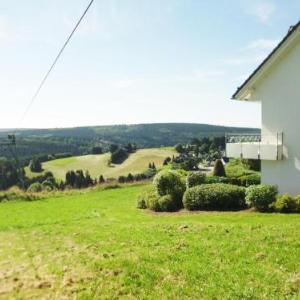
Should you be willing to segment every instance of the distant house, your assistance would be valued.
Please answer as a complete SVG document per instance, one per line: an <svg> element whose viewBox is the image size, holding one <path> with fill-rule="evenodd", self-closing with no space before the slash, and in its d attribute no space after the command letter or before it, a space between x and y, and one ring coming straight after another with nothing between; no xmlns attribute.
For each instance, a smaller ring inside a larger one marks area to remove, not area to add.
<svg viewBox="0 0 300 300"><path fill-rule="evenodd" d="M273 51L233 95L233 99L244 101L260 101L262 106L262 125L261 136L256 135L240 136L228 136L226 146L226 155L229 157L238 157L262 160L262 183L277 184L281 193L300 194L300 22L291 27L285 37Z"/></svg>

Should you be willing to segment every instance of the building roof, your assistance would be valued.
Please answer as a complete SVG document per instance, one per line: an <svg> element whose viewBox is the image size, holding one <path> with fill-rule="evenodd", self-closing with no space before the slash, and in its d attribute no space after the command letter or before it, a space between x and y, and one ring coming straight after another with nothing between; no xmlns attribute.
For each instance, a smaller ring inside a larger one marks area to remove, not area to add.
<svg viewBox="0 0 300 300"><path fill-rule="evenodd" d="M237 90L232 97L232 99L240 99L239 96L240 93L256 75L262 71L266 65L280 50L287 42L290 38L297 30L299 27L300 29L300 21L295 25L290 27L288 33L276 47L267 57L254 71L247 79Z"/></svg>

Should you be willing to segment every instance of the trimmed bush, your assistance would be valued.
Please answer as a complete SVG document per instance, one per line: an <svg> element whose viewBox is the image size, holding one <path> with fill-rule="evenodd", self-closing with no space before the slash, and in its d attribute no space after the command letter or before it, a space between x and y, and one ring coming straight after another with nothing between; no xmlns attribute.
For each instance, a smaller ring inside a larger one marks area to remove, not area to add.
<svg viewBox="0 0 300 300"><path fill-rule="evenodd" d="M188 174L186 181L186 187L189 188L199 185L203 184L204 183L206 178L206 174L205 173L197 172L192 172Z"/></svg>
<svg viewBox="0 0 300 300"><path fill-rule="evenodd" d="M27 190L28 192L33 193L41 192L43 189L43 187L41 183L37 182L32 184L31 184Z"/></svg>
<svg viewBox="0 0 300 300"><path fill-rule="evenodd" d="M213 175L215 176L222 177L226 177L226 174L224 166L221 160L219 159L218 158L215 162L214 168L213 171Z"/></svg>
<svg viewBox="0 0 300 300"><path fill-rule="evenodd" d="M146 202L144 198L138 198L137 208L140 209L146 209L147 207Z"/></svg>
<svg viewBox="0 0 300 300"><path fill-rule="evenodd" d="M216 184L209 184L197 186L189 189L185 192L183 200L184 207L189 210L216 210L221 211L238 210L246 208L245 197L245 188L232 185L228 184L222 184L218 183Z"/></svg>
<svg viewBox="0 0 300 300"><path fill-rule="evenodd" d="M295 197L295 198L289 195L289 194L286 194L282 195L278 195L276 201L271 204L270 207L272 209L276 212L283 213L295 213L300 212L300 201L299 196Z"/></svg>
<svg viewBox="0 0 300 300"><path fill-rule="evenodd" d="M175 171L169 170L164 170L160 172L154 177L153 183L156 193L161 196L170 195L171 195L174 200L175 201L178 208L182 208L182 198L186 188L185 186L185 182L183 181L181 176Z"/></svg>
<svg viewBox="0 0 300 300"><path fill-rule="evenodd" d="M261 183L261 175L258 173L253 173L253 174L241 176L241 177L237 179L240 181L240 185L247 187L253 185L260 185Z"/></svg>
<svg viewBox="0 0 300 300"><path fill-rule="evenodd" d="M173 212L177 210L178 210L178 206L174 200L171 195L167 195L160 197L158 201L158 207L159 211L164 212Z"/></svg>
<svg viewBox="0 0 300 300"><path fill-rule="evenodd" d="M255 185L248 187L246 190L246 200L247 204L255 208L259 211L270 211L271 209L270 207L271 203L275 202L277 194L278 194L278 190L277 186L271 185Z"/></svg>
<svg viewBox="0 0 300 300"><path fill-rule="evenodd" d="M227 183L225 184L231 183L232 180L229 178L225 177L211 176L207 176L205 179L205 184L209 184L222 183Z"/></svg>
<svg viewBox="0 0 300 300"><path fill-rule="evenodd" d="M137 208L141 209L145 209L147 208L154 211L159 212L171 212L176 211L179 209L177 201L170 195L159 196L154 187L150 187L152 188L147 189L140 194L138 198Z"/></svg>
<svg viewBox="0 0 300 300"><path fill-rule="evenodd" d="M159 206L158 201L160 197L157 193L153 186L143 191L138 197L138 205L137 203L138 208L148 208L152 210L157 211L159 210Z"/></svg>

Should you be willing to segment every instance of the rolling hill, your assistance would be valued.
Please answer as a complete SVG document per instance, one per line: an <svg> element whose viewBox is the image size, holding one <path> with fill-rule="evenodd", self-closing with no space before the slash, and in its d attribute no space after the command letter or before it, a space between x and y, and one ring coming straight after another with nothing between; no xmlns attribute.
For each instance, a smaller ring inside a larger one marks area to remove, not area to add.
<svg viewBox="0 0 300 300"><path fill-rule="evenodd" d="M66 172L72 170L88 170L93 178L98 178L101 174L106 178L117 178L122 175L128 175L128 173L134 174L144 172L148 167L149 162L154 162L156 166L161 166L166 157L171 157L177 153L171 148L165 148L157 149L142 149L130 155L129 158L119 165L108 165L110 154L77 156L45 162L43 166L44 171L51 171L57 179L65 179ZM31 173L26 167L26 172L29 177L37 176L40 173Z"/></svg>
<svg viewBox="0 0 300 300"><path fill-rule="evenodd" d="M159 124L116 125L106 126L83 127L73 128L49 129L23 129L17 134L18 154L21 158L27 159L35 155L46 155L60 153L70 153L73 155L82 155L91 153L91 148L96 145L100 145L107 150L108 145L112 143L120 144L135 143L140 148L153 148L165 146L173 146L179 143L187 143L193 138L216 136L223 136L227 133L259 133L261 129L249 128L229 127L203 124L183 123L163 123ZM0 147L0 156L10 157L10 152L6 149ZM10 131L0 130L0 140L5 138Z"/></svg>

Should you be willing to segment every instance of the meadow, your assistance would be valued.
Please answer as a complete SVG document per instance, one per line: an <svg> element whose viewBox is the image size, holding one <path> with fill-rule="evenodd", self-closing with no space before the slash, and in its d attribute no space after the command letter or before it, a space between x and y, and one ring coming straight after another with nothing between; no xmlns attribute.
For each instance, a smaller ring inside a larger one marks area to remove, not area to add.
<svg viewBox="0 0 300 300"><path fill-rule="evenodd" d="M109 153L98 155L89 155L72 157L54 160L43 163L43 167L44 171L51 171L57 179L65 179L65 174L71 170L88 170L92 177L97 178L102 175L106 178L117 178L122 175L128 175L128 173L136 174L144 172L148 167L149 162L154 162L157 167L162 165L165 158L170 157L177 154L175 150L171 147L166 148L162 148L144 149L138 150L134 153L130 154L129 158L119 165L109 165L110 154ZM26 168L26 172L27 176L32 177L40 174L30 172L28 168Z"/></svg>
<svg viewBox="0 0 300 300"><path fill-rule="evenodd" d="M22 201L0 202L0 299L120 299L296 299L300 298L300 215L261 214L250 211L234 212L206 212L190 213L183 211L171 214L166 213L160 214L136 209L136 197L146 185L140 184L111 189L97 188L93 190L79 191L48 196L44 199L30 202Z"/></svg>

